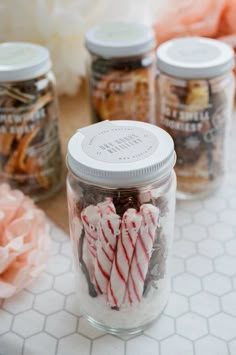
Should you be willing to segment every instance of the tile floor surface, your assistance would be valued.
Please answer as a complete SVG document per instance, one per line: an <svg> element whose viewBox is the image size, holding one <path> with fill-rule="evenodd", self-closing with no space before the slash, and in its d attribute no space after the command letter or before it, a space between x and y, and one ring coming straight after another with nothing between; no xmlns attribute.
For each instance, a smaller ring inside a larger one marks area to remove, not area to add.
<svg viewBox="0 0 236 355"><path fill-rule="evenodd" d="M35 283L15 297L5 301L0 306L0 355L164 355L236 355L236 166L235 162L236 140L232 138L229 154L229 171L222 189L215 195L207 199L189 202L179 202L177 206L175 235L172 264L172 291L168 305L158 322L138 336L122 337L109 335L90 326L88 322L80 316L76 306L70 244L67 236L54 225L52 229L52 249L47 269ZM236 121L231 134L236 136Z"/></svg>

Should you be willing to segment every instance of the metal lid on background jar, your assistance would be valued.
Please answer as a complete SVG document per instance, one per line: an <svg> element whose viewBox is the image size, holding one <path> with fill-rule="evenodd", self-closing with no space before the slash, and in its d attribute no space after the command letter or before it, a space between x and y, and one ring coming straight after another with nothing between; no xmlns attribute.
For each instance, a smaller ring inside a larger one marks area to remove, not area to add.
<svg viewBox="0 0 236 355"><path fill-rule="evenodd" d="M214 39L198 37L187 37L170 40L164 43L157 48L157 66L160 71L172 76L185 79L212 78L223 74L228 71L232 70L234 66L234 54L232 48L226 44L220 41Z"/></svg>
<svg viewBox="0 0 236 355"><path fill-rule="evenodd" d="M147 183L162 177L170 172L175 163L175 154L173 141L169 134L160 128L156 126L146 123L134 121L105 121L80 129L71 138L68 145L67 164L72 173L82 179L95 184L109 186L134 186L137 184Z"/></svg>
<svg viewBox="0 0 236 355"><path fill-rule="evenodd" d="M94 54L99 55L103 57L121 57L132 56L142 54L152 49L155 44L155 40L154 33L151 27L139 23L117 22L109 22L92 28L87 32L86 37L86 46L89 51Z"/></svg>
<svg viewBox="0 0 236 355"><path fill-rule="evenodd" d="M8 42L0 44L0 82L6 81L10 82L15 81L25 80L34 78L44 74L51 68L51 63L49 51L44 47L35 44L24 42Z"/></svg>

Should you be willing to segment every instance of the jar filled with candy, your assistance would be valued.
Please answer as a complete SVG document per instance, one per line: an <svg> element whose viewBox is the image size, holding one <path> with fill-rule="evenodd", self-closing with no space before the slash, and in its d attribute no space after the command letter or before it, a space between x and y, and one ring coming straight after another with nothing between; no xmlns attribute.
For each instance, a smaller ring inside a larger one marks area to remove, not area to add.
<svg viewBox="0 0 236 355"><path fill-rule="evenodd" d="M226 155L227 134L229 130L233 107L234 87L234 80L232 72L234 64L234 55L232 49L222 42L208 38L192 37L171 40L161 45L157 51L157 64L160 72L157 83L158 118L160 126L166 130L172 137L174 141L177 158L175 169L177 177L177 196L184 199L193 198L210 193L220 186L224 174Z"/></svg>
<svg viewBox="0 0 236 355"><path fill-rule="evenodd" d="M26 194L37 200L45 198L55 193L61 187L61 160L60 145L58 131L58 111L54 76L51 70L51 64L49 52L46 48L35 44L18 42L16 43L4 43L0 44L0 182L7 182L14 188L20 189Z"/></svg>
<svg viewBox="0 0 236 355"><path fill-rule="evenodd" d="M114 22L116 23L108 23L91 28L86 35L86 47L90 53L89 70L89 91L92 114L94 122L106 120L116 120L123 119L143 121L151 123L155 123L155 54L153 50L155 45L154 34L151 28L142 24Z"/></svg>
<svg viewBox="0 0 236 355"><path fill-rule="evenodd" d="M67 187L71 238L74 252L77 294L81 311L93 325L112 333L123 334L139 332L159 316L167 303L170 286L169 260L173 234L175 203L176 180L174 171L175 155L173 141L165 131L153 125L135 121L106 121L79 130L69 141L67 161L69 172L67 182Z"/></svg>

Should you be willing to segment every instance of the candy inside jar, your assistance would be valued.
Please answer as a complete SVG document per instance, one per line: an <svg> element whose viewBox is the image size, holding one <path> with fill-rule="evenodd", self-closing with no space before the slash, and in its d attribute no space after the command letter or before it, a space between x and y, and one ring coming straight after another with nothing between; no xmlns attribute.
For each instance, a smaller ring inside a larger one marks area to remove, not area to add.
<svg viewBox="0 0 236 355"><path fill-rule="evenodd" d="M137 333L158 317L167 303L169 290L169 276L168 263L173 232L175 200L175 176L172 170L175 159L172 140L165 132L158 128L148 124L126 121L117 121L117 123L105 122L82 129L71 138L68 148L68 166L70 171L67 182L71 237L73 245L76 269L76 289L81 310L91 323L112 333ZM120 159L130 162L119 163ZM88 149L93 142L93 150ZM88 160L83 160L85 153Z"/></svg>

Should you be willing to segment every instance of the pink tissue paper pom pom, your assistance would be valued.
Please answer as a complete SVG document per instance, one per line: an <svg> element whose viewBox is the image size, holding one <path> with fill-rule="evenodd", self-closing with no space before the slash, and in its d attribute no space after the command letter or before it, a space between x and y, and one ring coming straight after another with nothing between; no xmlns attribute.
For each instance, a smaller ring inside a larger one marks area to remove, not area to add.
<svg viewBox="0 0 236 355"><path fill-rule="evenodd" d="M32 200L24 195L21 191L13 190L6 184L1 184L0 187L0 299L7 298L18 292L29 284L44 269L48 254L50 242L49 233L49 229L44 212L37 208Z"/></svg>

